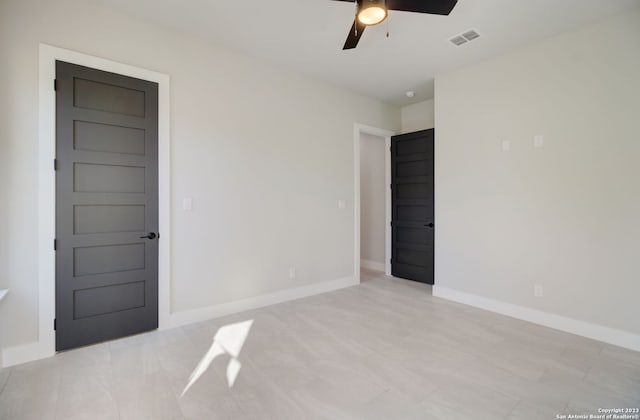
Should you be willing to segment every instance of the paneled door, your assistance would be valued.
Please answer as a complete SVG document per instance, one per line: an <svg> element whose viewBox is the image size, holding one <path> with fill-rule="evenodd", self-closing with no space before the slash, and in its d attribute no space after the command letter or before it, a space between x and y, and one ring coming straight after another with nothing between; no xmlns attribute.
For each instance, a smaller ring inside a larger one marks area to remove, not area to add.
<svg viewBox="0 0 640 420"><path fill-rule="evenodd" d="M434 129L421 131L392 137L391 142L392 186L392 275L398 277L430 284L434 283L434 143Z"/></svg>
<svg viewBox="0 0 640 420"><path fill-rule="evenodd" d="M155 329L158 323L158 84L64 62L56 61L56 68L56 304L56 350L64 350Z"/></svg>

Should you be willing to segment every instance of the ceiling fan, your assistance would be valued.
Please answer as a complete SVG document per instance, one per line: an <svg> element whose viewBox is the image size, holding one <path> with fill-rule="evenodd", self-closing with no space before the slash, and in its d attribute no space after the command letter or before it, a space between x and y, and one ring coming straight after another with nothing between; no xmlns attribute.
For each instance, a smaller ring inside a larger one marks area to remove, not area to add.
<svg viewBox="0 0 640 420"><path fill-rule="evenodd" d="M356 47L366 27L379 24L387 18L389 10L403 11L421 13L443 15L449 15L457 3L457 0L336 0L341 1L356 2L357 6L356 13L356 17L343 47L343 50L352 49Z"/></svg>

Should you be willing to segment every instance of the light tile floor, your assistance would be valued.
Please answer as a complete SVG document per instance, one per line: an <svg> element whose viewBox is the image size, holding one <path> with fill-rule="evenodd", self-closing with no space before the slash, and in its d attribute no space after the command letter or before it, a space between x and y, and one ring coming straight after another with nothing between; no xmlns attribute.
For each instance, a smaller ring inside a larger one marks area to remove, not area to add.
<svg viewBox="0 0 640 420"><path fill-rule="evenodd" d="M555 419L557 414L597 414L598 408L640 407L640 353L634 352L432 297L430 287L365 271L362 285L167 331L148 333L58 354L53 358L0 370L0 420L28 419L302 419ZM226 374L229 356L219 357L184 396L180 396L192 372L211 345L214 334L222 326L245 320L255 320L238 360L243 364L233 388L228 388Z"/></svg>

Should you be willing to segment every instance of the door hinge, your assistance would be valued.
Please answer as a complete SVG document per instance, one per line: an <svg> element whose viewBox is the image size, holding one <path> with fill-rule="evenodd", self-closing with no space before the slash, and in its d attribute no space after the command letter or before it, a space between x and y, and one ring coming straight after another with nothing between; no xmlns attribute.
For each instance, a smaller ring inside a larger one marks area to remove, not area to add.
<svg viewBox="0 0 640 420"><path fill-rule="evenodd" d="M57 319L54 318L53 327L54 331L58 330L57 329Z"/></svg>
<svg viewBox="0 0 640 420"><path fill-rule="evenodd" d="M58 167L57 163L57 159L54 159L54 165L53 163L54 171L57 171L57 165Z"/></svg>
<svg viewBox="0 0 640 420"><path fill-rule="evenodd" d="M393 189L393 184L390 184L390 189Z"/></svg>
<svg viewBox="0 0 640 420"><path fill-rule="evenodd" d="M54 79L54 91L57 91L57 79Z"/></svg>
<svg viewBox="0 0 640 420"><path fill-rule="evenodd" d="M58 250L57 249L57 241L58 240L54 239L54 251Z"/></svg>

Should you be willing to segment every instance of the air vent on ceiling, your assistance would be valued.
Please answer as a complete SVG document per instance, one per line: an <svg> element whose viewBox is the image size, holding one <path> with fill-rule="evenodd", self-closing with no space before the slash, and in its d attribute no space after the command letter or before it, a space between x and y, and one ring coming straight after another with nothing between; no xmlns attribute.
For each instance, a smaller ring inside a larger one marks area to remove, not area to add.
<svg viewBox="0 0 640 420"><path fill-rule="evenodd" d="M460 46L466 43L474 40L480 37L480 35L475 29L470 29L449 39L450 42L456 46Z"/></svg>
<svg viewBox="0 0 640 420"><path fill-rule="evenodd" d="M463 44L468 42L464 37L460 36L456 36L456 37L450 39L450 43L451 41L454 45L459 46Z"/></svg>
<svg viewBox="0 0 640 420"><path fill-rule="evenodd" d="M469 41L471 41L481 36L474 30L472 29L462 34L463 37Z"/></svg>

